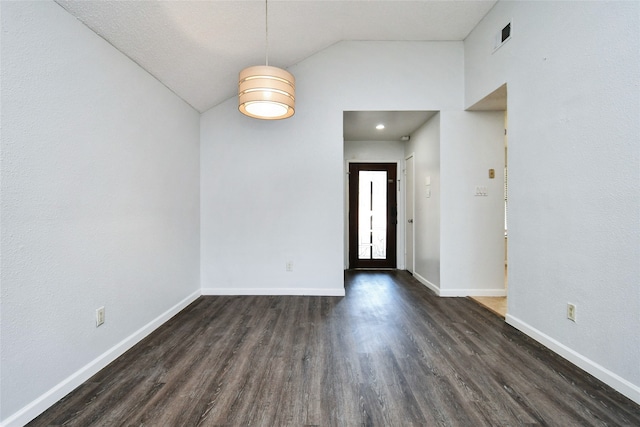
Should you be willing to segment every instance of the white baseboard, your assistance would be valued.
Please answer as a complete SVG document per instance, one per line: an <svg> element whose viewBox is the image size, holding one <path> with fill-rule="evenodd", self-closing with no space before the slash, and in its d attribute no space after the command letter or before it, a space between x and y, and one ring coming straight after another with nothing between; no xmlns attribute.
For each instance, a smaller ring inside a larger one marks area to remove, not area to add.
<svg viewBox="0 0 640 427"><path fill-rule="evenodd" d="M445 289L440 291L440 297L467 297L471 296L498 297L503 297L507 295L506 290L497 288L498 289Z"/></svg>
<svg viewBox="0 0 640 427"><path fill-rule="evenodd" d="M292 296L345 296L345 292L344 288L336 289L312 288L202 288L202 295L213 296Z"/></svg>
<svg viewBox="0 0 640 427"><path fill-rule="evenodd" d="M64 380L24 407L1 422L0 426L5 427L23 426L32 420L105 367L148 335L198 298L201 294L199 289L130 335Z"/></svg>
<svg viewBox="0 0 640 427"><path fill-rule="evenodd" d="M440 296L440 288L434 284L429 281L425 278L416 272L414 270L413 275L419 282L420 282L439 296Z"/></svg>
<svg viewBox="0 0 640 427"><path fill-rule="evenodd" d="M636 403L640 404L640 386L634 384L628 381L593 361L584 356L517 318L507 313L506 318L506 322L545 346L575 365L607 384Z"/></svg>
<svg viewBox="0 0 640 427"><path fill-rule="evenodd" d="M497 289L442 289L429 281L418 273L414 271L413 276L421 283L441 297L461 297L476 296L499 297L507 296L507 291L504 289L495 288Z"/></svg>

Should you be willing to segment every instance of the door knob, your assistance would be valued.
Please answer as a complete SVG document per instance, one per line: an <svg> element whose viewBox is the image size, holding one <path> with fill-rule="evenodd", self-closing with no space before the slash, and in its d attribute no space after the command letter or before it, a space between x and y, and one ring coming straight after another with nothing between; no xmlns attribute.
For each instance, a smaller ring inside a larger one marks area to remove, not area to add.
<svg viewBox="0 0 640 427"><path fill-rule="evenodd" d="M412 224L413 223L413 219L408 219L408 223Z"/></svg>

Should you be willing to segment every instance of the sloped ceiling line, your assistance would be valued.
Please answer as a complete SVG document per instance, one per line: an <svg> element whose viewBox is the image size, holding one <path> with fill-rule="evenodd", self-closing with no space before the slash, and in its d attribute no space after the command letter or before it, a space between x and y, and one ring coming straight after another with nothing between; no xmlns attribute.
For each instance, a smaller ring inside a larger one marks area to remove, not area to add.
<svg viewBox="0 0 640 427"><path fill-rule="evenodd" d="M103 0L99 1L55 0L58 4L197 110L203 112L234 96L237 89L237 77L240 70L251 65L258 65L265 59L264 1L121 1ZM269 25L270 63L283 68L289 67L342 40L426 41L463 40L494 5L497 1L392 1L334 1L312 0L305 1L271 0L269 7Z"/></svg>

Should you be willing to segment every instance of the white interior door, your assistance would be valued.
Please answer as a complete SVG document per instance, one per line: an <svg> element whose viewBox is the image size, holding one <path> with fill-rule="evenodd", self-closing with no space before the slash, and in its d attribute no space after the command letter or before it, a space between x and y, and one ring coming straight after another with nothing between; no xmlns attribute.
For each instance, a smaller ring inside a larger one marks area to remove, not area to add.
<svg viewBox="0 0 640 427"><path fill-rule="evenodd" d="M405 161L405 192L405 215L406 219L405 226L405 265L407 270L413 274L414 270L414 199L415 195L414 188L414 158L411 154Z"/></svg>

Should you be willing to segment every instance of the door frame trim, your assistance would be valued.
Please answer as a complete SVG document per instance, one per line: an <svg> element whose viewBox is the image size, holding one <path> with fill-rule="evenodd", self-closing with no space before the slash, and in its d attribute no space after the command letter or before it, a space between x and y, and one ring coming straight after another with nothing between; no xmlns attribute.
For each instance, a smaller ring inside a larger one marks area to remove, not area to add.
<svg viewBox="0 0 640 427"><path fill-rule="evenodd" d="M411 264L413 269L412 275L416 271L415 260L415 223L416 191L415 170L416 172L415 159L415 152L412 152L404 158L403 177L405 178L404 193L404 232L406 238L406 225L409 218L413 218L412 237L411 241L412 243L412 260ZM412 178L413 186L413 196L412 212L407 212L407 203L408 197L407 188L406 167L407 161L411 158L413 158L413 174ZM404 258L405 270L407 267L407 247L408 243L405 237L404 242Z"/></svg>

